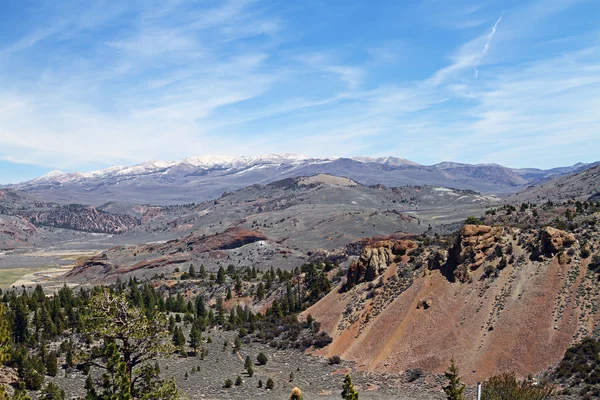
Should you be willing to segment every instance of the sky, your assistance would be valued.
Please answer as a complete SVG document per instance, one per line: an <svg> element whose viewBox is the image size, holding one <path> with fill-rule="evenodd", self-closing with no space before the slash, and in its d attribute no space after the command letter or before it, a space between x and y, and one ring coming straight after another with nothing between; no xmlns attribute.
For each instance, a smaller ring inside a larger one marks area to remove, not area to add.
<svg viewBox="0 0 600 400"><path fill-rule="evenodd" d="M261 155L286 152L315 156L394 156L425 164L449 161L472 163L497 163L508 166L546 168L600 160L600 0L424 0L420 1L274 0L166 0L84 1L24 0L3 2L0 17L0 183L24 181L52 170L85 171L116 165L128 165L151 160L173 160L202 155Z"/></svg>

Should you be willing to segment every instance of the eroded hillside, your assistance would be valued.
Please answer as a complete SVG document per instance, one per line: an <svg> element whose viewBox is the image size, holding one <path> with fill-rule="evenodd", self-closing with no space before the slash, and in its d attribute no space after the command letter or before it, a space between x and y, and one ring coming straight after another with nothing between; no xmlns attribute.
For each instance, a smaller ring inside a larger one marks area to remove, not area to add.
<svg viewBox="0 0 600 400"><path fill-rule="evenodd" d="M325 331L335 339L320 355L339 355L358 364L362 369L381 372L398 372L414 369L440 373L446 368L451 357L456 359L470 383L498 372L511 370L522 376L539 373L558 362L572 343L586 336L600 334L598 307L600 288L597 275L590 266L596 259L600 243L598 205L569 203L563 205L525 206L519 211L509 206L489 212L481 225L465 225L456 236L442 238L422 237L400 240L382 240L367 244L358 258L349 266L346 281L304 313L320 320ZM505 225L505 219L514 215L521 221L533 220L531 224ZM548 226L551 221L565 230Z"/></svg>

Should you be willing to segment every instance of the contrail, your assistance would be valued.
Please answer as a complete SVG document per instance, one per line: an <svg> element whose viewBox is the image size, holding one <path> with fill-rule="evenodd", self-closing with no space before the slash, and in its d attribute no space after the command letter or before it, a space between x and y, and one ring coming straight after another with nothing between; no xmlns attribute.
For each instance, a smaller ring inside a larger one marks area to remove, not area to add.
<svg viewBox="0 0 600 400"><path fill-rule="evenodd" d="M481 57L479 59L474 67L475 75L475 79L477 79L479 74L479 70L477 68L478 64L479 65L486 55L489 49L492 40L497 30L497 28L503 17L504 13L503 11L502 13L493 26L490 32L487 37L487 40L484 46Z"/></svg>

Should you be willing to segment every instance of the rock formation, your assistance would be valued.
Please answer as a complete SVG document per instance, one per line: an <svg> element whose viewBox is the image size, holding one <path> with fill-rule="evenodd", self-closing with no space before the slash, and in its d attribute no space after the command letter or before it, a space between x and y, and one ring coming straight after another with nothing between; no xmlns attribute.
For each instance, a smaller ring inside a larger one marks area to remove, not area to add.
<svg viewBox="0 0 600 400"><path fill-rule="evenodd" d="M410 240L398 240L396 241L379 241L369 245L365 246L358 260L353 261L348 270L345 288L347 290L359 283L371 281L384 272L390 263L400 261L400 258L411 250L417 248L417 243Z"/></svg>
<svg viewBox="0 0 600 400"><path fill-rule="evenodd" d="M483 225L465 225L459 232L458 236L454 245L449 252L447 264L454 269L454 278L459 281L466 282L470 276L470 271L476 270L482 265L484 260L488 256L494 251L497 244L504 232L504 227L494 227Z"/></svg>

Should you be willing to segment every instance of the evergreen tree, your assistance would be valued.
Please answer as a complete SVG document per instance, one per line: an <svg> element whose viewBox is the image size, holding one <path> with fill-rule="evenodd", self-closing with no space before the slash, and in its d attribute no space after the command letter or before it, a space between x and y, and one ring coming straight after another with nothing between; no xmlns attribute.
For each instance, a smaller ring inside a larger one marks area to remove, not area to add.
<svg viewBox="0 0 600 400"><path fill-rule="evenodd" d="M172 347L164 342L168 335L168 323L165 315L157 312L148 317L140 308L131 304L123 294L117 295L106 289L101 289L94 294L90 300L87 314L83 322L87 333L92 340L92 349L87 355L89 364L100 365L106 372L102 380L103 394L98 394L91 379L88 383L88 400L129 399L133 397L140 399L179 399L174 381L161 381L152 365L147 362L172 353Z"/></svg>
<svg viewBox="0 0 600 400"><path fill-rule="evenodd" d="M217 273L216 282L218 284L224 284L226 279L226 274L225 269L221 266L218 271Z"/></svg>
<svg viewBox="0 0 600 400"><path fill-rule="evenodd" d="M343 390L341 394L342 399L347 400L359 400L359 394L354 388L351 377L347 374L344 379Z"/></svg>
<svg viewBox="0 0 600 400"><path fill-rule="evenodd" d="M454 358L452 358L450 367L445 374L445 376L449 381L448 385L443 387L443 390L446 394L448 400L464 400L464 395L465 385L461 383L461 379L459 375L459 371L457 366L456 366Z"/></svg>
<svg viewBox="0 0 600 400"><path fill-rule="evenodd" d="M65 392L59 388L56 384L55 384L51 382L41 391L41 395L40 400L64 400L65 398Z"/></svg>
<svg viewBox="0 0 600 400"><path fill-rule="evenodd" d="M182 328L178 326L176 326L173 334L172 341L173 345L178 349L181 350L185 344L186 341L185 338Z"/></svg>
<svg viewBox="0 0 600 400"><path fill-rule="evenodd" d="M235 280L235 291L238 297L239 296L242 294L242 281L239 275L236 275Z"/></svg>
<svg viewBox="0 0 600 400"><path fill-rule="evenodd" d="M13 316L14 314L12 327L14 340L17 343L23 343L27 340L28 336L28 319L29 315L28 309L24 301L22 295L17 301L11 302L11 306L14 302Z"/></svg>
<svg viewBox="0 0 600 400"><path fill-rule="evenodd" d="M193 350L196 355L197 353L197 349L200 345L202 340L202 333L200 329L200 328L195 325L194 325L191 330L190 332L189 341L190 346Z"/></svg>
<svg viewBox="0 0 600 400"><path fill-rule="evenodd" d="M265 296L265 288L262 282L259 282L259 283L256 290L256 296L258 300L263 300Z"/></svg>
<svg viewBox="0 0 600 400"><path fill-rule="evenodd" d="M0 364L1 364L9 359L9 355L10 345L9 347L10 335L9 324L8 319L6 315L6 310L3 304L0 303Z"/></svg>
<svg viewBox="0 0 600 400"><path fill-rule="evenodd" d="M205 303L202 296L199 294L196 298L195 303L195 309L196 315L198 318L202 318L206 317L207 313Z"/></svg>
<svg viewBox="0 0 600 400"><path fill-rule="evenodd" d="M48 375L53 377L57 375L58 371L58 362L56 353L53 351L48 354L46 359L45 362L47 374Z"/></svg>

